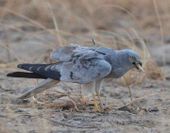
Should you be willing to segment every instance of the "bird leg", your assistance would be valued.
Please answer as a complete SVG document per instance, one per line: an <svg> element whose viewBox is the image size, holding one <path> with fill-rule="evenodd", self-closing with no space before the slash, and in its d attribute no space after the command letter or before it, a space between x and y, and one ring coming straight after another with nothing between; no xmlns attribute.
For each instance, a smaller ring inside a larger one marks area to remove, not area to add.
<svg viewBox="0 0 170 133"><path fill-rule="evenodd" d="M104 110L102 101L100 97L100 88L102 80L96 80L94 86L95 84L95 89L96 95L98 99L97 100L99 101L96 101L96 98L94 98L94 102L95 110L100 111L98 112L102 112Z"/></svg>
<svg viewBox="0 0 170 133"><path fill-rule="evenodd" d="M88 98L87 97L83 95L83 91L82 88L83 90L81 83L80 85L80 101L82 105L86 105L88 102Z"/></svg>

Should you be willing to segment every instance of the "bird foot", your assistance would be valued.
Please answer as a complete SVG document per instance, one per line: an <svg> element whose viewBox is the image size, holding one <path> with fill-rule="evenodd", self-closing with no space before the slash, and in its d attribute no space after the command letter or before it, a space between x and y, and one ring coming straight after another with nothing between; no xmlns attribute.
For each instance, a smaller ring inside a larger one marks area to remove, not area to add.
<svg viewBox="0 0 170 133"><path fill-rule="evenodd" d="M103 103L102 103L100 98L97 96L98 97L94 96L93 100L94 106L94 111L97 112L104 112L104 108Z"/></svg>

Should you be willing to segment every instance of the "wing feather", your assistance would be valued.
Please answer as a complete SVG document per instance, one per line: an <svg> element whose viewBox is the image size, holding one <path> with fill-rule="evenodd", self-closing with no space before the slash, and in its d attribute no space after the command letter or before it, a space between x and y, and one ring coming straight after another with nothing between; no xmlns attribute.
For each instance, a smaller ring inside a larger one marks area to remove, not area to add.
<svg viewBox="0 0 170 133"><path fill-rule="evenodd" d="M80 46L74 45L70 45L72 46L68 46L60 48L51 53L51 58L52 60L63 61L69 61L72 57L73 53L74 55L74 50L78 48Z"/></svg>
<svg viewBox="0 0 170 133"><path fill-rule="evenodd" d="M76 56L83 56L87 55L85 56L89 55L90 59L93 55L94 57L98 56L105 55L109 53L111 53L114 51L110 48L96 47L90 47L80 46L76 44L72 44L69 46L63 47L58 49L53 52L52 51L51 58L51 59L56 60L62 62L69 61Z"/></svg>
<svg viewBox="0 0 170 133"><path fill-rule="evenodd" d="M110 74L110 73L112 69L111 65L106 61L104 59L100 59L92 58L93 59L83 60L76 60L76 62L69 62L65 63L62 65L60 73L61 73L61 77L60 80L65 81L78 83L85 84L83 83L88 83L94 81L98 79L101 79L105 77Z"/></svg>

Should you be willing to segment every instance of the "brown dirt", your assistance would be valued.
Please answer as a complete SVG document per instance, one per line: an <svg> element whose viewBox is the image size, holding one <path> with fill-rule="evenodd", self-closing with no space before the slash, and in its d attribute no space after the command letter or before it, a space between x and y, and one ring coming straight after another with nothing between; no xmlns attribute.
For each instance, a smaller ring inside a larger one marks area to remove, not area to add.
<svg viewBox="0 0 170 133"><path fill-rule="evenodd" d="M61 0L49 0L45 1L35 0L1 0L0 5L0 83L0 133L38 133L93 132L124 132L128 133L137 132L145 132L168 133L170 129L170 89L169 52L170 37L169 22L170 2L166 0L159 1L155 0L145 0L141 1L131 0ZM7 72L15 71L18 63L28 62L30 63L51 62L49 56L51 51L61 46L67 45L70 43L78 43L85 45L92 46L92 38L96 41L97 45L119 49L129 47L135 49L142 55L145 69L145 73L141 73L134 71L127 73L124 78L105 81L102 86L102 100L107 108L104 113L97 112L92 104L93 95L89 95L92 89L92 85L81 86L83 97L80 97L80 85L75 84L61 83L43 93L36 96L37 102L33 98L23 101L16 101L15 98L26 90L40 81L35 80L6 78ZM131 88L133 101L130 100L128 88ZM75 104L76 104L79 111L76 111ZM64 92L59 94L58 90Z"/></svg>

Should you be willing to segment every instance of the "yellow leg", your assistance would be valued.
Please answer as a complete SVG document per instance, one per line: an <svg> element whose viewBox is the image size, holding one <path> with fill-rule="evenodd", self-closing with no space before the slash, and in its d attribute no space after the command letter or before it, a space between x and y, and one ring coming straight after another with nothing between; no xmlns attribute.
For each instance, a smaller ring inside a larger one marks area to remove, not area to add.
<svg viewBox="0 0 170 133"><path fill-rule="evenodd" d="M99 112L103 112L104 108L103 107L102 101L100 95L100 90L101 80L97 80L96 82L95 80L95 93L96 91L97 101L95 97L94 99L94 104L95 110Z"/></svg>

